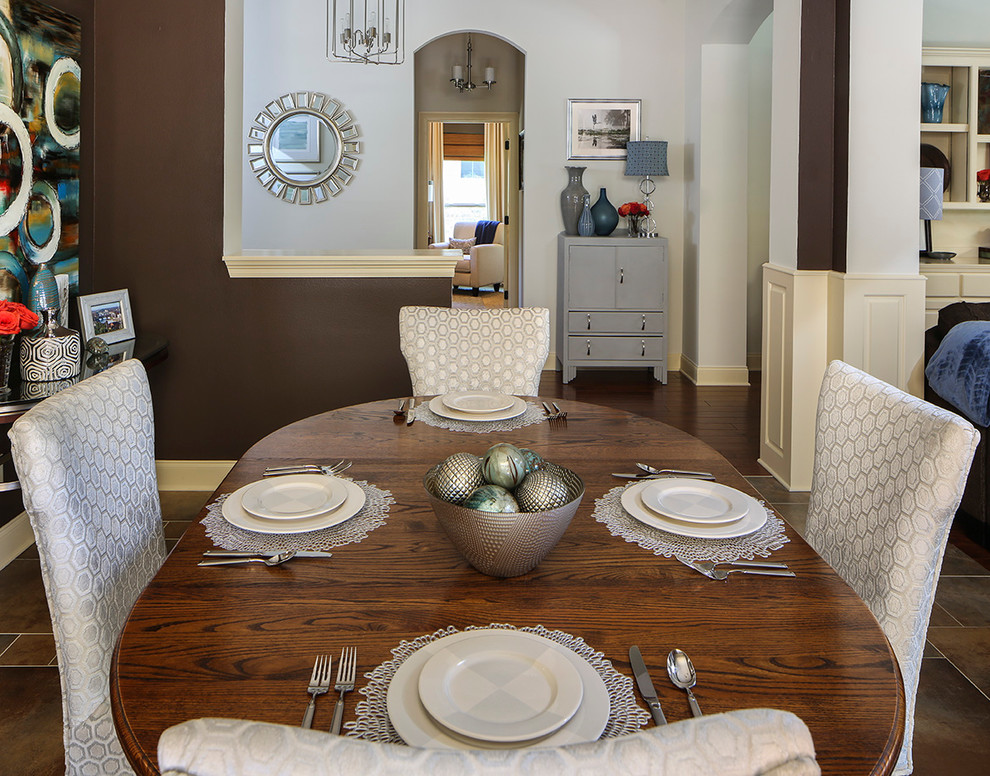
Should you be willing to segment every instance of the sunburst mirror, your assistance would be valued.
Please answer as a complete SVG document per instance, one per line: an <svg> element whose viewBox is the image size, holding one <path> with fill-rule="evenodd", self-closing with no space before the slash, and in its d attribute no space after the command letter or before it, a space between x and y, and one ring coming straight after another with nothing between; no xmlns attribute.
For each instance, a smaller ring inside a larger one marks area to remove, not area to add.
<svg viewBox="0 0 990 776"><path fill-rule="evenodd" d="M314 92L296 92L284 95L268 104L256 117L250 130L247 148L248 162L259 183L274 196L286 202L304 205L323 202L340 193L351 179L357 167L360 144L356 139L359 133L350 114L337 102L323 94Z"/></svg>

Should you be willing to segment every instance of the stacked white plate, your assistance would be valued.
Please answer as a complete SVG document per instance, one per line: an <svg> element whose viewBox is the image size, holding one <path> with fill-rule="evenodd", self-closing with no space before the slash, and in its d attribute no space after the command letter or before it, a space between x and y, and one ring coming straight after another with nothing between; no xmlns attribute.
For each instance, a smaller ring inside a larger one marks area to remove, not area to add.
<svg viewBox="0 0 990 776"><path fill-rule="evenodd" d="M430 408L435 414L450 419L474 422L496 421L510 419L521 415L526 409L525 401L517 397L502 393L486 391L459 391L437 396L429 402Z"/></svg>
<svg viewBox="0 0 990 776"><path fill-rule="evenodd" d="M427 748L494 749L554 746L598 740L608 721L611 704L605 683L593 666L573 651L544 637L521 631L482 629L462 632L433 641L409 656L395 673L387 692L387 708L393 727L408 745Z"/></svg>
<svg viewBox="0 0 990 776"><path fill-rule="evenodd" d="M249 484L235 491L223 503L222 514L229 523L244 529L261 533L283 534L300 533L323 529L344 522L357 514L364 505L366 497L364 491L351 481L321 474L298 474L271 477Z"/></svg>
<svg viewBox="0 0 990 776"><path fill-rule="evenodd" d="M735 489L714 482L683 478L663 478L637 483L626 488L621 495L622 506L634 518L650 526L681 536L697 538L734 538L744 536L759 530L767 521L767 510L754 498Z"/></svg>

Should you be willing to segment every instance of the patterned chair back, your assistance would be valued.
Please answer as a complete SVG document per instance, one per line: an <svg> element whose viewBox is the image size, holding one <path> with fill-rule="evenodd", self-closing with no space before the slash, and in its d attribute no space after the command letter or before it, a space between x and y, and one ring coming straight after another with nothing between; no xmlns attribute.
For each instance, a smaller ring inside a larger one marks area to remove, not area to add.
<svg viewBox="0 0 990 776"><path fill-rule="evenodd" d="M143 365L137 360L128 360L64 390L31 409L14 423L9 432L15 466L22 486L24 502L36 539L55 639L62 694L67 774L131 773L116 736L109 708L109 671L114 645L133 603L163 563L165 550L155 467L154 428L150 390Z"/></svg>
<svg viewBox="0 0 990 776"><path fill-rule="evenodd" d="M897 658L903 677L906 705L905 737L895 774L911 774L915 703L926 633L949 529L963 491L980 434L968 421L906 393L838 360L829 365L821 388L817 414L814 467L806 539L864 600L880 623Z"/></svg>
<svg viewBox="0 0 990 776"><path fill-rule="evenodd" d="M521 395L537 395L542 370L549 353L550 339L550 314L547 308L521 308L468 310L419 306L400 308L399 319L400 349L408 365L414 395L436 395L458 390L488 390Z"/></svg>

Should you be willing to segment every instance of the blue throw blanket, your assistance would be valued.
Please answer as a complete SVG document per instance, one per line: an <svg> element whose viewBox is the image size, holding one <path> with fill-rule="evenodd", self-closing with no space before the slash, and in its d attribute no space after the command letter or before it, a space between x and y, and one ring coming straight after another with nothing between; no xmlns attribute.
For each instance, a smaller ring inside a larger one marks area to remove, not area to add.
<svg viewBox="0 0 990 776"><path fill-rule="evenodd" d="M477 245L491 244L493 242L497 228L500 222L494 221L482 220L477 223L475 236Z"/></svg>
<svg viewBox="0 0 990 776"><path fill-rule="evenodd" d="M960 410L969 420L980 426L990 426L990 321L974 321L961 322L952 327L942 341L926 367L925 373L931 387L937 394Z"/></svg>

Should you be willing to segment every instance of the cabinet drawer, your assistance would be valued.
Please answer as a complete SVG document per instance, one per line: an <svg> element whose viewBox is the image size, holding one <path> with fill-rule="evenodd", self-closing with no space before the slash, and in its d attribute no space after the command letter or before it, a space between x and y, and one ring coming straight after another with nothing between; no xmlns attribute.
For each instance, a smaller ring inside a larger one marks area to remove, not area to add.
<svg viewBox="0 0 990 776"><path fill-rule="evenodd" d="M573 361L590 360L613 360L634 361L638 359L653 361L661 359L663 350L663 337L637 337L633 336L621 337L595 336L584 337L578 336L568 336L568 358Z"/></svg>
<svg viewBox="0 0 990 776"><path fill-rule="evenodd" d="M926 295L932 297L954 297L959 296L960 285L958 274L953 273L951 274L934 274L926 275L927 279L926 288Z"/></svg>
<svg viewBox="0 0 990 776"><path fill-rule="evenodd" d="M963 274L960 276L961 284L961 296L970 298L979 297L990 297L990 274L980 273L981 274L974 273L970 274Z"/></svg>
<svg viewBox="0 0 990 776"><path fill-rule="evenodd" d="M618 313L596 312L569 312L568 317L568 331L572 333L588 332L593 333L638 333L663 334L663 314L658 312L650 313Z"/></svg>

